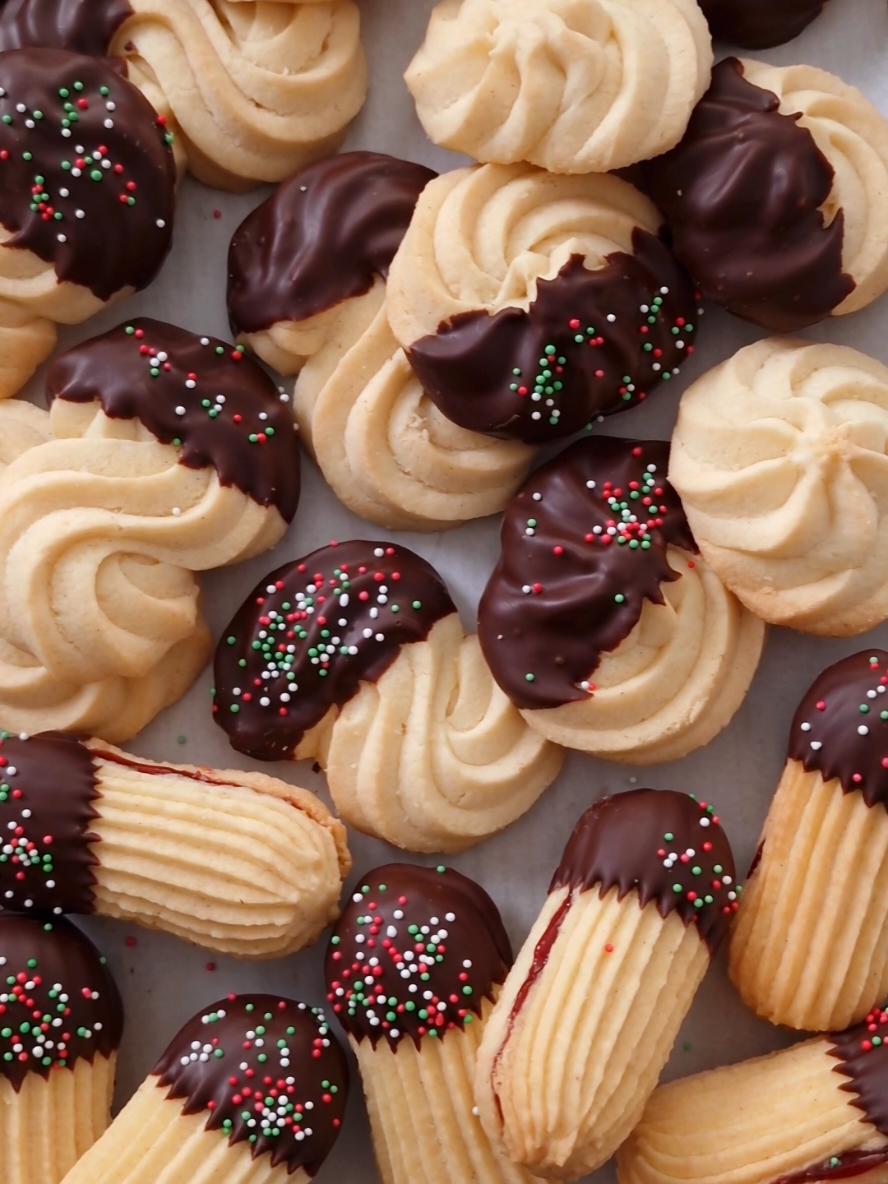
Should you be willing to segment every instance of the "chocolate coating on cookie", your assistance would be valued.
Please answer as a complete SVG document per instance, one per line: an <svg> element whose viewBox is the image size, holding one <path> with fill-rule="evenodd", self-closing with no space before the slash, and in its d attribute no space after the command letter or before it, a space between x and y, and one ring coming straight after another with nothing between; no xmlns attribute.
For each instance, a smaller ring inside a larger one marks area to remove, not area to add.
<svg viewBox="0 0 888 1184"><path fill-rule="evenodd" d="M824 782L837 777L846 793L860 792L868 806L882 805L888 810L888 651L869 649L846 658L826 669L815 681L804 696L793 718L788 749L788 758L802 763L807 772L820 772Z"/></svg>
<svg viewBox="0 0 888 1184"><path fill-rule="evenodd" d="M348 1068L345 1055L321 1010L272 995L231 995L191 1019L174 1038L153 1071L170 1099L182 1099L185 1116L207 1112L206 1130L225 1133L230 1145L250 1141L253 1160L269 1154L272 1166L285 1165L289 1174L301 1169L313 1177L325 1161L338 1138L348 1093Z"/></svg>
<svg viewBox="0 0 888 1184"><path fill-rule="evenodd" d="M306 731L322 720L330 708L341 707L358 692L360 681L375 682L394 663L403 645L424 640L437 621L456 611L443 580L424 559L404 547L387 543L353 540L320 549L273 572L258 584L224 631L215 656L214 720L227 732L233 748L261 760L290 759Z"/></svg>
<svg viewBox="0 0 888 1184"><path fill-rule="evenodd" d="M388 269L406 231L421 191L437 174L422 166L378 153L359 151L330 157L296 173L245 219L232 238L229 254L228 308L236 332L262 331L281 321L302 321L370 289L376 276L387 277Z"/></svg>
<svg viewBox="0 0 888 1184"><path fill-rule="evenodd" d="M91 753L77 738L47 731L24 740L6 735L0 742L0 907L18 911L88 913L94 910L95 867L99 861L92 847L99 839L89 828L96 817L97 781Z"/></svg>
<svg viewBox="0 0 888 1184"><path fill-rule="evenodd" d="M777 46L794 39L822 12L825 0L701 0L701 6L708 21L713 37L747 49L759 49Z"/></svg>
<svg viewBox="0 0 888 1184"><path fill-rule="evenodd" d="M139 318L70 350L53 362L47 380L47 398L79 402L99 401L105 414L114 419L138 419L161 443L181 446L181 463L191 468L214 467L223 486L235 486L262 506L275 506L287 523L295 516L300 490L300 464L298 446L288 400L282 399L270 377L238 347L148 318Z"/></svg>
<svg viewBox="0 0 888 1184"><path fill-rule="evenodd" d="M519 708L541 709L586 700L595 688L591 679L603 653L612 651L629 636L641 617L645 600L663 605L662 584L681 578L667 560L667 546L696 550L680 500L666 479L670 445L664 442L597 437L580 440L534 473L506 508L501 534L501 555L479 605L479 639L496 681Z"/></svg>
<svg viewBox="0 0 888 1184"><path fill-rule="evenodd" d="M866 1119L884 1136L888 1139L888 1012L878 1006L860 1023L843 1033L830 1035L830 1055L838 1060L835 1071L849 1079L840 1089L851 1095L852 1104L864 1112Z"/></svg>
<svg viewBox="0 0 888 1184"><path fill-rule="evenodd" d="M0 55L0 223L10 234L2 248L27 249L54 267L58 280L79 284L104 301L127 288L143 288L156 276L171 245L176 172L172 151L154 110L141 93L103 61L55 49L21 49Z"/></svg>
<svg viewBox="0 0 888 1184"><path fill-rule="evenodd" d="M57 48L93 56L104 56L115 32L132 11L128 0L6 0L5 4L0 3L0 52L14 49L34 47Z"/></svg>
<svg viewBox="0 0 888 1184"><path fill-rule="evenodd" d="M792 332L826 318L854 290L854 280L843 272L844 212L840 209L827 227L821 208L831 195L835 173L808 130L798 123L799 116L780 114L778 96L745 80L739 60L729 57L715 67L710 88L693 112L686 135L676 148L642 167L648 193L663 212L673 236L675 251L707 296L736 315L777 332Z"/></svg>
<svg viewBox="0 0 888 1184"><path fill-rule="evenodd" d="M325 964L328 998L345 1030L358 1041L369 1039L374 1047L385 1037L394 1048L407 1037L419 1048L423 1038L445 1038L450 1031L461 1030L481 1014L484 1000L494 1000L494 988L504 981L512 962L511 946L496 905L479 885L452 869L390 864L372 871L360 881L334 929Z"/></svg>
<svg viewBox="0 0 888 1184"><path fill-rule="evenodd" d="M54 1070L72 1068L77 1060L92 1062L97 1054L108 1058L120 1045L123 1026L123 1011L119 992L98 950L81 931L62 917L49 921L5 913L0 915L0 1073L18 1093L28 1075L37 1073L46 1080Z"/></svg>
<svg viewBox="0 0 888 1184"><path fill-rule="evenodd" d="M621 411L642 401L661 381L670 379L693 349L698 303L692 283L662 239L638 228L633 231L633 254L613 252L599 270L587 270L582 257L573 255L553 280L537 280L536 296L527 310L509 306L492 315L483 311L462 313L440 326L437 333L415 341L408 351L409 359L426 392L446 417L466 429L535 444L564 438L588 426L594 417Z"/></svg>
<svg viewBox="0 0 888 1184"><path fill-rule="evenodd" d="M663 919L675 911L686 925L694 923L713 954L727 931L738 905L735 867L731 848L712 806L687 794L668 790L638 789L602 799L584 813L569 840L550 886L550 893L564 887L580 892L599 887L601 899L616 886L619 900L636 891L642 909L653 901Z"/></svg>

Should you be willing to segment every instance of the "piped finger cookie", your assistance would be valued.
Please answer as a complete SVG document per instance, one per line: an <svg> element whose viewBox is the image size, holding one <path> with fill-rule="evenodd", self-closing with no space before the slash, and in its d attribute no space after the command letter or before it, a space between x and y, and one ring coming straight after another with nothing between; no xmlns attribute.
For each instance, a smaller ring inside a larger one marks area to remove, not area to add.
<svg viewBox="0 0 888 1184"><path fill-rule="evenodd" d="M103 1136L65 1178L65 1184L155 1184L159 1181L194 1184L305 1184L317 1174L339 1137L348 1091L348 1068L345 1056L321 1009L269 994L231 995L192 1017L174 1038L148 1077Z"/></svg>
<svg viewBox="0 0 888 1184"><path fill-rule="evenodd" d="M478 1059L475 1094L482 1123L495 1148L538 1175L570 1180L584 1175L607 1161L635 1126L665 1064L681 1024L734 912L737 894L732 852L712 807L683 793L644 789L602 799L582 816L566 847L542 911L519 954L485 1028Z"/></svg>
<svg viewBox="0 0 888 1184"><path fill-rule="evenodd" d="M311 793L262 774L156 762L125 753L97 739L84 740L52 733L22 739L6 736L0 744L0 906L32 914L99 913L157 928L218 951L248 957L282 956L311 943L338 914L338 897L351 864L344 828Z"/></svg>
<svg viewBox="0 0 888 1184"><path fill-rule="evenodd" d="M77 1160L88 1150L109 1125L117 1055L123 1028L121 997L100 953L80 930L63 918L40 919L5 913L0 914L0 1176L5 1184L58 1184Z"/></svg>
<svg viewBox="0 0 888 1184"><path fill-rule="evenodd" d="M529 809L560 769L562 752L532 731L495 683L474 634L466 634L443 580L427 561L401 545L353 540L328 546L269 574L255 589L223 632L215 657L214 717L237 750L262 760L314 759L324 768L337 808L351 825L412 851L458 851L501 829Z"/></svg>

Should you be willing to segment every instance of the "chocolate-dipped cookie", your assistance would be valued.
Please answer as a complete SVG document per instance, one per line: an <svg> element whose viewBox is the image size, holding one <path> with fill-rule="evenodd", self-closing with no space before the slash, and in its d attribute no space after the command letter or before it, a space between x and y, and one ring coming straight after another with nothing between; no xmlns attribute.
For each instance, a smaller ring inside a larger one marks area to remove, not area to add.
<svg viewBox="0 0 888 1184"><path fill-rule="evenodd" d="M162 265L171 243L176 175L169 134L146 99L106 62L57 49L28 48L6 51L0 61L0 340L9 359L0 370L0 398L15 394L55 344L55 322L76 323L96 313L110 301L149 284Z"/></svg>
<svg viewBox="0 0 888 1184"><path fill-rule="evenodd" d="M824 9L825 0L701 0L701 6L714 37L748 49L761 49L780 45L798 36Z"/></svg>
<svg viewBox="0 0 888 1184"><path fill-rule="evenodd" d="M561 744L636 763L676 758L711 740L728 722L744 698L758 662L764 635L762 624L730 594L699 556L679 498L666 479L670 449L666 442L594 437L579 441L536 471L506 509L501 535L501 556L479 604L479 633L482 649L497 681L533 728Z"/></svg>
<svg viewBox="0 0 888 1184"><path fill-rule="evenodd" d="M299 492L299 453L290 410L264 371L237 347L145 317L126 323L57 357L50 368L47 383L49 440L36 440L4 469L0 483L0 712L7 727L32 732L55 728L96 733L115 741L128 738L186 690L209 656L209 635L199 609L199 588L193 573L245 559L276 544L295 514Z"/></svg>
<svg viewBox="0 0 888 1184"><path fill-rule="evenodd" d="M280 956L310 944L337 915L342 882L351 865L344 828L311 793L261 774L162 763L132 756L100 740L46 733L23 739L3 734L0 740L0 908L31 914L98 913L158 928L218 951L250 957ZM203 836L199 852L194 849L194 833ZM238 841L246 831L256 840L247 844Z"/></svg>
<svg viewBox="0 0 888 1184"><path fill-rule="evenodd" d="M679 146L643 166L644 185L665 216L677 256L690 271L704 295L739 316L776 332L791 332L831 316L859 310L878 297L888 284L888 236L882 211L888 180L888 124L861 93L827 72L807 66L773 67L757 61L727 58L715 67L710 88L696 108Z"/></svg>
<svg viewBox="0 0 888 1184"><path fill-rule="evenodd" d="M824 1036L766 1056L699 1074L661 1087L652 1095L640 1123L618 1154L619 1184L721 1184L740 1179L750 1184L808 1184L815 1181L838 1181L856 1178L878 1180L888 1162L888 1052L888 1013L877 1006L860 1024L840 1034Z"/></svg>
<svg viewBox="0 0 888 1184"><path fill-rule="evenodd" d="M479 885L452 869L390 864L368 873L358 884L333 932L325 965L329 1001L358 1060L368 1106L377 1161L384 1184L450 1184L453 1180L473 1179L482 1184L530 1184L530 1177L493 1152L472 1109L472 1080L476 1055L486 1021L512 960L510 943L495 903Z"/></svg>
<svg viewBox="0 0 888 1184"><path fill-rule="evenodd" d="M559 772L561 753L526 727L505 695L496 686L480 652L477 636L466 634L442 578L424 559L401 545L353 539L325 547L272 572L259 583L224 630L215 657L213 715L236 749L260 760L315 759L325 769L336 806L353 826L414 851L457 851L472 844L522 815Z"/></svg>
<svg viewBox="0 0 888 1184"><path fill-rule="evenodd" d="M0 917L0 1102L2 1106L4 1136L0 1143L0 1174L4 1181L26 1181L30 1184L58 1184L78 1158L98 1139L109 1123L117 1054L123 1027L123 1011L119 992L98 950L81 931L62 917L47 921L4 912Z"/></svg>
<svg viewBox="0 0 888 1184"><path fill-rule="evenodd" d="M437 530L500 510L525 474L534 453L521 443L500 441L465 430L445 418L425 393L390 328L385 300L387 272L410 221L419 195L436 174L419 165L363 150L335 156L295 174L245 220L234 234L229 253L228 305L232 323L246 344L282 374L300 374L294 389L294 405L303 440L339 499L357 514L386 528Z"/></svg>
<svg viewBox="0 0 888 1184"><path fill-rule="evenodd" d="M237 1179L240 1184L304 1184L317 1174L339 1137L348 1093L348 1065L321 1009L269 994L230 995L186 1022L146 1080L103 1137L67 1178L67 1184L119 1184L192 1172L196 1163L212 1169L217 1179Z"/></svg>
<svg viewBox="0 0 888 1184"><path fill-rule="evenodd" d="M547 901L516 960L485 1029L478 1059L475 1093L482 1123L494 1146L514 1162L548 1178L573 1179L597 1168L610 1158L636 1124L666 1062L680 1026L736 908L738 891L731 848L712 806L683 793L643 789L601 799L579 820L552 880Z"/></svg>
<svg viewBox="0 0 888 1184"><path fill-rule="evenodd" d="M387 306L391 325L423 387L444 416L466 429L535 445L566 438L601 416L623 410L645 399L661 381L672 379L693 349L699 317L694 287L664 241L660 213L633 187L611 175L555 176L526 165L486 165L449 172L426 186L404 241L391 266Z"/></svg>
<svg viewBox="0 0 888 1184"><path fill-rule="evenodd" d="M32 47L62 49L92 56L105 56L114 33L133 11L128 0L5 0L0 9L0 51Z"/></svg>
<svg viewBox="0 0 888 1184"><path fill-rule="evenodd" d="M730 944L730 974L747 1004L770 1021L803 1030L839 1030L864 1017L888 993L888 963L883 936L888 919L888 652L871 648L844 659L822 672L802 699L792 722L786 764L763 829L759 853Z"/></svg>

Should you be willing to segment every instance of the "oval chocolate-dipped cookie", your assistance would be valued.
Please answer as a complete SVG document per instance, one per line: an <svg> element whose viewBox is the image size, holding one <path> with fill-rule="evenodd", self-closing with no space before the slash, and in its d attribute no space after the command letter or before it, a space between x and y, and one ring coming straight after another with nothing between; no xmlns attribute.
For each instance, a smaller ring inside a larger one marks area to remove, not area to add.
<svg viewBox="0 0 888 1184"><path fill-rule="evenodd" d="M0 9L0 52L14 49L34 47L63 49L93 56L104 56L117 29L133 12L128 0L5 0Z"/></svg>
<svg viewBox="0 0 888 1184"><path fill-rule="evenodd" d="M748 49L761 49L780 45L795 38L823 11L825 0L701 0L701 5L714 37Z"/></svg>
<svg viewBox="0 0 888 1184"><path fill-rule="evenodd" d="M726 724L743 699L757 664L763 640L762 624L743 609L699 558L680 500L666 478L670 446L664 442L595 437L579 441L535 472L506 509L501 535L502 554L479 603L479 638L494 676L534 729L558 742L619 759L642 761L673 759L708 741Z"/></svg>

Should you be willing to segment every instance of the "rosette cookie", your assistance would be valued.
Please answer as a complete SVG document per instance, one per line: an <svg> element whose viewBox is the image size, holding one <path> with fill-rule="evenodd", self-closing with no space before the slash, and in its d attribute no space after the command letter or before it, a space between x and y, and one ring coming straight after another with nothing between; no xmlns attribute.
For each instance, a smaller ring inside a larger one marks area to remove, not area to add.
<svg viewBox="0 0 888 1184"><path fill-rule="evenodd" d="M531 1184L533 1178L498 1154L491 1146L473 1110L472 1084L478 1048L487 1018L512 960L510 943L495 904L481 887L452 869L390 864L370 872L358 885L332 936L325 965L329 1002L344 1028L358 1062L367 1102L376 1157L383 1184L445 1184L470 1180L479 1184Z"/></svg>
<svg viewBox="0 0 888 1184"><path fill-rule="evenodd" d="M679 499L665 478L670 450L665 442L593 437L578 442L535 472L507 509L502 529L500 558L479 605L479 638L495 679L534 730L562 745L637 764L676 759L709 742L728 723L745 697L759 661L765 634L761 621L743 607L699 556Z"/></svg>
<svg viewBox="0 0 888 1184"><path fill-rule="evenodd" d="M250 957L282 956L308 945L337 917L342 882L351 865L344 828L310 792L258 773L161 763L129 755L97 739L83 740L58 733L42 733L27 739L4 738L0 746L0 907L40 913L98 913L160 929L221 952Z"/></svg>
<svg viewBox="0 0 888 1184"><path fill-rule="evenodd" d="M414 97L420 122L433 142L483 161L507 164L525 160L556 173L605 173L657 155L679 143L694 107L709 83L713 55L709 31L696 0L526 0L518 6L509 0L445 0L433 10L425 41L405 73L407 85Z"/></svg>
<svg viewBox="0 0 888 1184"><path fill-rule="evenodd" d="M138 320L69 351L54 362L48 378L52 439L23 453L0 475L0 713L6 726L28 731L56 728L94 732L115 741L132 735L186 690L209 656L209 636L198 607L199 589L193 573L248 558L276 544L295 512L299 489L299 460L293 422L272 381L237 348L156 321Z"/></svg>
<svg viewBox="0 0 888 1184"><path fill-rule="evenodd" d="M26 49L4 53L0 59L0 398L15 394L52 350L56 339L55 323L76 324L95 314L111 301L148 285L160 269L171 243L176 170L167 135L148 101L106 63L57 50Z"/></svg>
<svg viewBox="0 0 888 1184"><path fill-rule="evenodd" d="M302 437L340 501L358 514L388 528L441 529L500 510L521 481L534 454L519 442L497 441L459 427L444 417L424 392L390 329L385 302L385 278L423 188L436 174L420 166L375 153L358 152L332 157L295 175L246 219L234 236L229 254L229 309L233 325L250 347L283 374L301 373L294 390L294 405Z"/></svg>
<svg viewBox="0 0 888 1184"><path fill-rule="evenodd" d="M519 954L485 1029L479 1053L475 1093L481 1120L495 1147L538 1175L573 1180L607 1161L635 1126L665 1064L683 1020L736 907L733 856L713 808L682 793L642 789L601 800L583 815L568 843L542 911Z"/></svg>
<svg viewBox="0 0 888 1184"><path fill-rule="evenodd" d="M317 1174L338 1139L348 1091L348 1069L345 1057L321 1010L274 995L231 995L192 1018L178 1033L143 1084L102 1137L66 1177L65 1184L179 1184L306 1184Z"/></svg>
<svg viewBox="0 0 888 1184"><path fill-rule="evenodd" d="M639 1125L618 1154L619 1184L774 1184L800 1184L856 1178L873 1184L884 1179L888 1156L888 1013L877 1009L861 1024L839 1035L824 1036L766 1056L706 1072L667 1084L653 1093Z"/></svg>
<svg viewBox="0 0 888 1184"><path fill-rule="evenodd" d="M714 37L745 48L758 49L780 45L795 38L823 11L825 0L699 0Z"/></svg>
<svg viewBox="0 0 888 1184"><path fill-rule="evenodd" d="M616 412L642 401L660 381L670 379L693 349L698 311L694 287L660 236L662 218L646 197L613 175L556 176L520 163L512 166L486 165L455 170L427 184L390 272L387 302L390 323L426 393L448 419L466 429L537 444L564 438L583 428L596 416Z"/></svg>
<svg viewBox="0 0 888 1184"><path fill-rule="evenodd" d="M72 1166L100 1136L109 1124L117 1054L124 1018L119 993L101 955L83 933L61 917L48 922L3 913L0 917L0 1176L5 1184L58 1184Z"/></svg>
<svg viewBox="0 0 888 1184"><path fill-rule="evenodd" d="M673 438L669 477L682 498L690 526L708 564L744 603L764 620L821 635L849 636L864 632L888 617L888 461L885 443L888 433L888 370L883 364L847 347L774 337L743 349L694 383L683 395Z"/></svg>
<svg viewBox="0 0 888 1184"><path fill-rule="evenodd" d="M693 275L704 294L734 314L773 331L790 332L828 317L858 311L880 296L888 285L888 123L862 94L833 75L810 66L774 67L756 61L728 58L714 68L711 87L694 112L684 139L674 150L644 166L645 187L666 217L677 256Z"/></svg>
<svg viewBox="0 0 888 1184"><path fill-rule="evenodd" d="M841 1030L862 1018L888 994L888 955L884 939L888 921L888 652L868 649L833 665L817 678L798 707L791 729L787 762L764 827L759 855L750 878L730 944L730 974L747 1005L770 1021L806 1031Z"/></svg>
<svg viewBox="0 0 888 1184"><path fill-rule="evenodd" d="M531 731L495 683L482 657L477 636L466 634L442 579L426 561L404 547L356 540L326 547L271 573L256 587L225 630L216 652L214 716L235 748L259 760L314 759L324 768L334 802L349 824L411 851L458 851L480 841L525 813L559 772L563 753Z"/></svg>
<svg viewBox="0 0 888 1184"><path fill-rule="evenodd" d="M279 181L311 160L335 150L365 100L368 70L360 40L360 13L351 0L267 3L245 0L9 0L0 18L0 49L23 45L48 45L124 59L126 74L170 124L192 172L206 183L236 191L258 182Z"/></svg>

